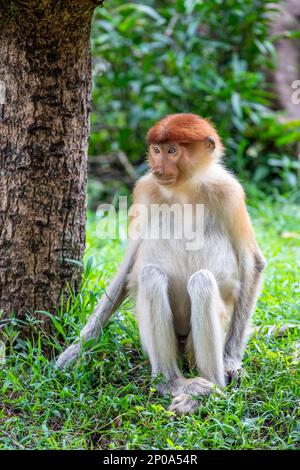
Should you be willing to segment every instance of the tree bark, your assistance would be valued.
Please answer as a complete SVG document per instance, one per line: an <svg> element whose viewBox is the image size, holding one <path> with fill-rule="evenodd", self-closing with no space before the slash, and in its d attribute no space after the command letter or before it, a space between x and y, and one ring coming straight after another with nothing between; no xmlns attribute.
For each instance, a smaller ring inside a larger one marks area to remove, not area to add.
<svg viewBox="0 0 300 470"><path fill-rule="evenodd" d="M0 79L5 87L5 101L0 107L0 306L5 317L12 312L20 319L26 314L41 311L55 312L68 285L76 289L81 281L81 270L75 262L81 260L85 244L85 221L87 162L87 142L89 130L91 75L89 36L93 10L98 2L90 0L31 0L13 1L0 1ZM47 316L42 316L48 329Z"/></svg>

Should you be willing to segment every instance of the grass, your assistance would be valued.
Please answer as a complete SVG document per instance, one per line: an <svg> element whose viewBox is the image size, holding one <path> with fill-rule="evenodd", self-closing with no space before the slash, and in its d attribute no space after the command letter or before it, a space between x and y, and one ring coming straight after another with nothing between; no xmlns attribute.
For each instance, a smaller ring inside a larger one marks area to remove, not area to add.
<svg viewBox="0 0 300 470"><path fill-rule="evenodd" d="M137 328L132 313L133 307L130 302L123 306L107 327L100 340L90 352L85 352L79 363L66 372L58 372L42 351L45 344L53 356L60 352L64 344L73 340L115 271L122 256L124 245L117 241L104 242L95 237L95 220L91 216L88 225L84 283L80 295L71 299L66 309L60 311L52 318L55 332L51 337L41 333L37 340L23 341L18 337L16 322L10 321L4 329L7 341L5 362L0 369L0 449L295 449L299 445L300 425L297 421L299 398L299 330L292 326L282 335L278 329L285 324L299 325L300 292L300 221L299 206L290 199L280 198L275 202L252 199L250 209L255 225L258 241L268 262L263 290L253 320L257 328L249 341L244 360L244 375L239 389L227 388L222 396L213 395L207 399L203 399L198 413L178 419L164 409L170 400L158 396L149 380L150 374L149 363L142 353ZM30 318L36 330L42 330L39 322ZM268 325L279 327L271 335Z"/></svg>

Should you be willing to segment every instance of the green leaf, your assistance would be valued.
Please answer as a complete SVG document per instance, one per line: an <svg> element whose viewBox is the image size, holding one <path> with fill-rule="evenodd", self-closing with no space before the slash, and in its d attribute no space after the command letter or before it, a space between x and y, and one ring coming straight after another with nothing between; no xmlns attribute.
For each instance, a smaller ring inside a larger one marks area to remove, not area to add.
<svg viewBox="0 0 300 470"><path fill-rule="evenodd" d="M235 113L238 117L242 118L243 113L242 112L241 101L239 93L233 92L231 99L232 106Z"/></svg>
<svg viewBox="0 0 300 470"><path fill-rule="evenodd" d="M277 139L276 140L276 145L281 146L293 143L296 143L300 141L300 132L298 131L293 131L295 132L290 132L283 135Z"/></svg>

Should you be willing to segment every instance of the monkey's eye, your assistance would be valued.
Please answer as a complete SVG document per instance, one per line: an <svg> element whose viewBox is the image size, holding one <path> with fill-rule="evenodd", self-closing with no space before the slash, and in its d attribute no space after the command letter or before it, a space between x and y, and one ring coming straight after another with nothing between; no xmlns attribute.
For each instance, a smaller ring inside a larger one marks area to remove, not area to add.
<svg viewBox="0 0 300 470"><path fill-rule="evenodd" d="M160 149L159 148L155 146L154 148L153 146L154 153L158 154L159 152L160 154Z"/></svg>
<svg viewBox="0 0 300 470"><path fill-rule="evenodd" d="M170 154L174 154L173 155L177 152L177 148L174 146L170 146L168 150L169 155Z"/></svg>

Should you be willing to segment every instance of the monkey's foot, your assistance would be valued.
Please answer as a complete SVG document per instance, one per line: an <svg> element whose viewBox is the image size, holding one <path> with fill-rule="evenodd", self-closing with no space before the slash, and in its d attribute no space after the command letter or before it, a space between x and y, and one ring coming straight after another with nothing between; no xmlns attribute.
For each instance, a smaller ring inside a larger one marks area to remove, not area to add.
<svg viewBox="0 0 300 470"><path fill-rule="evenodd" d="M197 378L188 379L184 378L179 378L172 382L172 386L170 390L174 397L172 402L168 409L178 415L182 415L194 412L199 408L200 404L199 398L203 396L207 396L211 394L214 384L203 378L199 377ZM215 390L220 393L218 389Z"/></svg>
<svg viewBox="0 0 300 470"><path fill-rule="evenodd" d="M171 404L168 408L169 411L173 412L179 416L191 413L196 411L199 407L199 400L196 398L194 398L190 395L183 393L174 398Z"/></svg>
<svg viewBox="0 0 300 470"><path fill-rule="evenodd" d="M213 387L213 383L205 379L200 377L188 379L181 377L183 378L178 378L168 383L169 390L172 395L177 397L182 394L201 396L209 395L211 392Z"/></svg>

